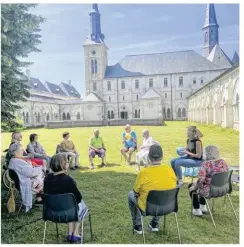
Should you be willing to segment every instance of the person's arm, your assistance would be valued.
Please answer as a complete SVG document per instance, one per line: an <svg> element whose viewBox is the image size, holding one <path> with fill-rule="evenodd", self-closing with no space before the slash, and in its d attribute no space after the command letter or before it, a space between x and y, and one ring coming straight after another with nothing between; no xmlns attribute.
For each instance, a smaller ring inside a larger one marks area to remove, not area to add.
<svg viewBox="0 0 244 247"><path fill-rule="evenodd" d="M137 137L135 132L133 130L132 135L132 137L135 144L137 144Z"/></svg>
<svg viewBox="0 0 244 247"><path fill-rule="evenodd" d="M135 184L133 190L138 197L140 194L141 185L143 184L143 171L140 171L137 176Z"/></svg>
<svg viewBox="0 0 244 247"><path fill-rule="evenodd" d="M30 165L26 166L28 165L23 165L22 169L21 170L21 174L27 177L28 177L32 178L37 176L40 175L43 171L43 167L39 166L35 167L31 167ZM23 162L25 162L24 160Z"/></svg>
<svg viewBox="0 0 244 247"><path fill-rule="evenodd" d="M123 132L122 137L122 144L126 143L125 142L125 134L126 136L125 132Z"/></svg>
<svg viewBox="0 0 244 247"><path fill-rule="evenodd" d="M89 148L94 149L92 150L96 151L98 150L94 147L93 146L92 138L91 136L89 143Z"/></svg>
<svg viewBox="0 0 244 247"><path fill-rule="evenodd" d="M82 195L78 189L76 183L72 178L68 176L69 177L69 181L71 190L71 193L73 193L77 202L77 204L81 202L82 198Z"/></svg>
<svg viewBox="0 0 244 247"><path fill-rule="evenodd" d="M34 157L39 158L43 157L43 154L36 153L32 144L30 142L27 146L27 150L29 154L30 153L34 155Z"/></svg>
<svg viewBox="0 0 244 247"><path fill-rule="evenodd" d="M72 146L73 144L72 149L75 153L76 152L75 145L72 140Z"/></svg>
<svg viewBox="0 0 244 247"><path fill-rule="evenodd" d="M192 158L201 158L202 154L202 146L200 141L197 141L196 144L196 154L192 153L187 150L184 151L184 153L188 155Z"/></svg>
<svg viewBox="0 0 244 247"><path fill-rule="evenodd" d="M102 138L101 137L102 141L102 148L106 151L105 145Z"/></svg>
<svg viewBox="0 0 244 247"><path fill-rule="evenodd" d="M203 162L200 167L199 170L198 174L198 178L197 182L195 186L195 188L199 188L199 189L203 188L204 183L206 179L207 173L207 162Z"/></svg>

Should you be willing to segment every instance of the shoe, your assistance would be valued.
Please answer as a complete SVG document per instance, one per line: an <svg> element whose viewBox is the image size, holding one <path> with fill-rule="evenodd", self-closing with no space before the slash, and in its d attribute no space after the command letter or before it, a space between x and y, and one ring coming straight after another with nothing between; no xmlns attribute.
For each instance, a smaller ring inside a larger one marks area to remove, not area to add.
<svg viewBox="0 0 244 247"><path fill-rule="evenodd" d="M107 165L105 163L101 163L101 167L106 167Z"/></svg>
<svg viewBox="0 0 244 247"><path fill-rule="evenodd" d="M74 168L76 169L80 169L82 167L80 166L75 165Z"/></svg>
<svg viewBox="0 0 244 247"><path fill-rule="evenodd" d="M203 213L207 213L208 211L206 205L204 205L200 204L200 209L202 212Z"/></svg>
<svg viewBox="0 0 244 247"><path fill-rule="evenodd" d="M134 230L134 232L140 235L142 234L142 226L140 225L135 225Z"/></svg>
<svg viewBox="0 0 244 247"><path fill-rule="evenodd" d="M95 169L94 164L91 164L90 169Z"/></svg>
<svg viewBox="0 0 244 247"><path fill-rule="evenodd" d="M184 183L183 182L181 179L179 180L178 181L178 187L182 187Z"/></svg>
<svg viewBox="0 0 244 247"><path fill-rule="evenodd" d="M74 235L68 235L67 237L67 241L70 242L72 241L72 236Z"/></svg>
<svg viewBox="0 0 244 247"><path fill-rule="evenodd" d="M149 230L152 232L158 232L159 231L158 227L154 224L153 223L149 223Z"/></svg>
<svg viewBox="0 0 244 247"><path fill-rule="evenodd" d="M34 204L36 206L42 206L43 205L43 201L42 200L40 201L35 201Z"/></svg>
<svg viewBox="0 0 244 247"><path fill-rule="evenodd" d="M75 167L71 167L70 170L76 170L76 168Z"/></svg>
<svg viewBox="0 0 244 247"><path fill-rule="evenodd" d="M194 216L196 216L201 217L203 214L201 210L199 209L193 209L193 211L192 212Z"/></svg>
<svg viewBox="0 0 244 247"><path fill-rule="evenodd" d="M76 236L72 235L71 241L74 242L81 241L81 237Z"/></svg>

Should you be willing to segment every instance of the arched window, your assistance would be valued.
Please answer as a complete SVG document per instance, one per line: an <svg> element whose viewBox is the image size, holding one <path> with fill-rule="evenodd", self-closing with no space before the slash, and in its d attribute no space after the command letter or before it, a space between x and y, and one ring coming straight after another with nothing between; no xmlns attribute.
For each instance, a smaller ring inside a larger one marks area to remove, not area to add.
<svg viewBox="0 0 244 247"><path fill-rule="evenodd" d="M166 110L167 109L163 108L163 119L166 119Z"/></svg>
<svg viewBox="0 0 244 247"><path fill-rule="evenodd" d="M181 118L182 117L181 114L181 108L178 108L178 117Z"/></svg>
<svg viewBox="0 0 244 247"><path fill-rule="evenodd" d="M64 112L62 115L62 119L65 120L66 120L66 114Z"/></svg>
<svg viewBox="0 0 244 247"><path fill-rule="evenodd" d="M114 119L114 113L112 109L111 114L111 119Z"/></svg>
<svg viewBox="0 0 244 247"><path fill-rule="evenodd" d="M96 59L94 63L95 65L94 64L95 69L94 67L95 74L97 74L97 61Z"/></svg>
<svg viewBox="0 0 244 247"><path fill-rule="evenodd" d="M91 71L93 75L94 73L94 62L95 61L91 60Z"/></svg>
<svg viewBox="0 0 244 247"><path fill-rule="evenodd" d="M167 98L167 93L165 93L165 98Z"/></svg>
<svg viewBox="0 0 244 247"><path fill-rule="evenodd" d="M140 118L140 108L138 111L138 118Z"/></svg>
<svg viewBox="0 0 244 247"><path fill-rule="evenodd" d="M136 95L136 99L138 100L138 95Z"/></svg>
<svg viewBox="0 0 244 247"><path fill-rule="evenodd" d="M92 74L96 74L97 72L97 60L95 59L93 60L91 60L91 68Z"/></svg>
<svg viewBox="0 0 244 247"><path fill-rule="evenodd" d="M111 97L109 95L109 102L111 102Z"/></svg>
<svg viewBox="0 0 244 247"><path fill-rule="evenodd" d="M184 117L185 119L186 115L186 109L184 107L182 110L182 117Z"/></svg>
<svg viewBox="0 0 244 247"><path fill-rule="evenodd" d="M28 125L29 122L29 114L30 113L26 112L26 119L25 120Z"/></svg>
<svg viewBox="0 0 244 247"><path fill-rule="evenodd" d="M181 99L183 95L182 96L182 91L180 94Z"/></svg>
<svg viewBox="0 0 244 247"><path fill-rule="evenodd" d="M108 117L106 118L110 119L110 111L108 111Z"/></svg>
<svg viewBox="0 0 244 247"><path fill-rule="evenodd" d="M49 117L49 112L46 117L46 120L49 121L50 115Z"/></svg>
<svg viewBox="0 0 244 247"><path fill-rule="evenodd" d="M80 120L80 112L78 112L77 115L77 120Z"/></svg>
<svg viewBox="0 0 244 247"><path fill-rule="evenodd" d="M107 90L110 91L111 89L111 81L108 81L107 84Z"/></svg>
<svg viewBox="0 0 244 247"><path fill-rule="evenodd" d="M23 123L26 123L25 114L24 112L22 113L23 117Z"/></svg>
<svg viewBox="0 0 244 247"><path fill-rule="evenodd" d="M39 111L37 117L37 122L40 123L41 122L41 118L40 113Z"/></svg>
<svg viewBox="0 0 244 247"><path fill-rule="evenodd" d="M170 118L171 113L169 107L167 110L167 119L171 119Z"/></svg>
<svg viewBox="0 0 244 247"><path fill-rule="evenodd" d="M70 120L70 113L68 111L67 116L67 120Z"/></svg>
<svg viewBox="0 0 244 247"><path fill-rule="evenodd" d="M135 118L137 118L137 108L135 111Z"/></svg>

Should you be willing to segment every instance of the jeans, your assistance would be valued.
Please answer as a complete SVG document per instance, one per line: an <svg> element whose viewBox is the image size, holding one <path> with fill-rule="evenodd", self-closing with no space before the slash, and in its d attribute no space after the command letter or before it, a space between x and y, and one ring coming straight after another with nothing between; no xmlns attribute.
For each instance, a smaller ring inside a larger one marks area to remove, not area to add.
<svg viewBox="0 0 244 247"><path fill-rule="evenodd" d="M138 205L137 202L137 198L134 192L135 191L130 191L128 195L128 203L132 218L134 225L141 225L141 220L140 213L136 206ZM150 224L155 226L157 227L159 223L160 219L160 217L152 217L151 222Z"/></svg>
<svg viewBox="0 0 244 247"><path fill-rule="evenodd" d="M192 194L193 192L196 193L196 191L193 191L189 192L189 193L192 200L193 207L194 209L198 209L200 208L200 204L202 205L206 205L206 201L205 198L197 194L193 194L193 197ZM191 183L188 187L188 190L193 184Z"/></svg>
<svg viewBox="0 0 244 247"><path fill-rule="evenodd" d="M179 157L171 160L171 164L172 168L174 171L178 179L182 179L182 171L181 166L188 168L200 167L203 160L196 160L188 158L189 157Z"/></svg>

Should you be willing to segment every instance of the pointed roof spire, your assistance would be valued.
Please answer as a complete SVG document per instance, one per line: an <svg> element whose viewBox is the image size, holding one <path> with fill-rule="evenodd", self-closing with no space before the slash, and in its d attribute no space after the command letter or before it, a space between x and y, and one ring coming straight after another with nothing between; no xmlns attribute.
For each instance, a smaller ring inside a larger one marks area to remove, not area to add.
<svg viewBox="0 0 244 247"><path fill-rule="evenodd" d="M235 51L234 56L233 54L232 62L234 66L236 64L239 63L239 56L237 52Z"/></svg>
<svg viewBox="0 0 244 247"><path fill-rule="evenodd" d="M206 12L205 23L203 28L207 27L208 26L215 26L219 27L219 25L218 25L216 16L214 4L207 4Z"/></svg>
<svg viewBox="0 0 244 247"><path fill-rule="evenodd" d="M98 4L92 4L92 9L93 9L97 12L99 12L98 8Z"/></svg>

